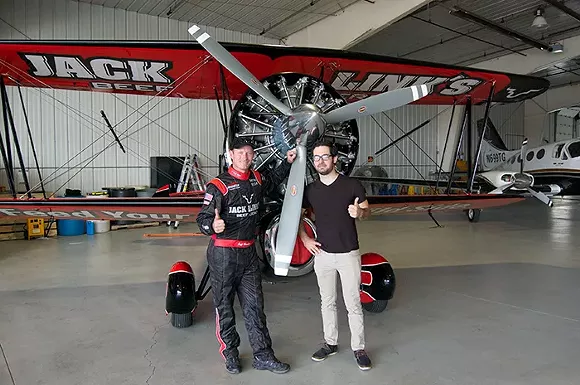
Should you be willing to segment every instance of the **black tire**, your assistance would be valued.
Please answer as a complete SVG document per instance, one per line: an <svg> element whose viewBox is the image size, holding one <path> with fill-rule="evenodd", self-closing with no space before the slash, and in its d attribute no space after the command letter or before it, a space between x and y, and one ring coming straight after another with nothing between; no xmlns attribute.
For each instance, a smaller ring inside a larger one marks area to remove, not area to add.
<svg viewBox="0 0 580 385"><path fill-rule="evenodd" d="M369 312L374 313L379 313L383 312L386 308L388 303L388 300L375 300L375 301L368 303L362 303L362 305L363 309Z"/></svg>
<svg viewBox="0 0 580 385"><path fill-rule="evenodd" d="M180 314L171 313L170 319L172 326L176 327L177 328L185 328L191 326L193 323L193 317L192 313L188 313Z"/></svg>
<svg viewBox="0 0 580 385"><path fill-rule="evenodd" d="M466 214L470 222L474 223L479 221L481 212L481 209L468 209L467 211L466 209Z"/></svg>

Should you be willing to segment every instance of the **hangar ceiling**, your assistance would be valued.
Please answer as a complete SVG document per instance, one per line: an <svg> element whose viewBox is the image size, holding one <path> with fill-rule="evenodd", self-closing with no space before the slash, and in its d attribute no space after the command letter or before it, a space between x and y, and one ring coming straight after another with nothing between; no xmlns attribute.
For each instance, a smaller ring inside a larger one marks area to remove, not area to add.
<svg viewBox="0 0 580 385"><path fill-rule="evenodd" d="M440 0L431 2L422 8L352 47L352 50L382 54L391 56L457 65L470 65L500 56L520 52L523 61L527 59L521 51L540 46L546 47L565 38L580 35L580 2L576 0L559 1L552 0ZM549 25L544 28L537 28L532 26L536 11L540 6ZM469 14L492 22L501 28L512 30L515 33L501 32L489 25L484 25L482 21L476 22ZM523 42L515 38L515 34L521 34ZM562 4L569 9L565 11L560 9Z"/></svg>
<svg viewBox="0 0 580 385"><path fill-rule="evenodd" d="M545 78L549 80L552 88L577 84L580 83L580 55L560 61L551 63L550 64L537 69L531 73L532 75Z"/></svg>
<svg viewBox="0 0 580 385"><path fill-rule="evenodd" d="M233 30L277 39L281 39L326 17L331 16L359 0L75 0L75 1L131 11L155 16L166 17L182 21L193 22L204 25Z"/></svg>
<svg viewBox="0 0 580 385"><path fill-rule="evenodd" d="M525 50L542 47L547 50L552 44L574 36L580 36L580 1L574 0L434 0L418 10L351 46L348 50L419 60L466 66L505 55L516 53L526 60ZM339 14L347 7L359 1L366 1L371 4L378 0L73 0L75 1L190 22L278 39L282 39L320 20ZM537 69L533 74L548 78L553 86L569 85L580 82L580 57L559 59L554 53L554 63ZM543 28L532 27L532 23L539 8L549 25ZM497 27L509 30L500 31Z"/></svg>

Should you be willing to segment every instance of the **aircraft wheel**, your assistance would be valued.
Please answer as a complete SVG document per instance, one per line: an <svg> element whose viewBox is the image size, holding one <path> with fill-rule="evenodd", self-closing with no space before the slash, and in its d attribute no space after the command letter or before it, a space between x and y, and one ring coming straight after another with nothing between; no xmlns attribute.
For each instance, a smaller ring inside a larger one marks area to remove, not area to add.
<svg viewBox="0 0 580 385"><path fill-rule="evenodd" d="M388 300L375 300L375 301L367 303L362 303L362 305L363 309L369 312L374 313L379 313L383 312L386 308L388 304Z"/></svg>
<svg viewBox="0 0 580 385"><path fill-rule="evenodd" d="M479 221L481 212L481 209L470 209L466 210L466 213L469 221L474 223Z"/></svg>
<svg viewBox="0 0 580 385"><path fill-rule="evenodd" d="M298 236L297 239L292 259L287 276L290 277L297 277L306 275L310 273L314 270L314 256L304 247L302 242ZM275 253L275 245L280 215L276 215L270 222L264 234L264 249L266 268L266 273L273 275L274 266L274 262L273 258ZM306 231L311 237L316 237L316 232L314 224L309 218L304 218L303 220Z"/></svg>
<svg viewBox="0 0 580 385"><path fill-rule="evenodd" d="M193 314L191 313L187 313L181 314L171 313L170 318L171 325L177 328L185 328L191 326L193 323Z"/></svg>

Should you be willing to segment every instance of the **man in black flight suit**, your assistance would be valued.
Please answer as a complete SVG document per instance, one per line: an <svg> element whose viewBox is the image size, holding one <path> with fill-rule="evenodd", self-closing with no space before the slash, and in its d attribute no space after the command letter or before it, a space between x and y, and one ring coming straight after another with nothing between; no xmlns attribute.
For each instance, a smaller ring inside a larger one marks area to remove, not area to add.
<svg viewBox="0 0 580 385"><path fill-rule="evenodd" d="M258 171L250 169L254 154L251 144L237 137L229 150L232 164L227 171L208 182L202 208L197 217L197 223L202 233L211 236L207 251L207 259L209 267L213 301L216 311L216 335L220 344L220 352L225 361L226 370L231 373L239 373L241 369L238 350L240 339L235 327L235 317L233 308L234 296L238 295L254 356L253 367L260 370L269 370L275 373L286 373L291 368L288 364L280 362L274 354L264 312L264 305L258 256L255 247L256 229L262 197L282 182L296 156L295 150L288 151L286 162L274 170L272 178L262 180Z"/></svg>

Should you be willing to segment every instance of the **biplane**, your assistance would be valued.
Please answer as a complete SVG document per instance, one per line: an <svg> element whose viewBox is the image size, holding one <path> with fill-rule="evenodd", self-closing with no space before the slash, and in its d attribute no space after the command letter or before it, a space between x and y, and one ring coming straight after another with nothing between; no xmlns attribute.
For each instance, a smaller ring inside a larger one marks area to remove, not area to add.
<svg viewBox="0 0 580 385"><path fill-rule="evenodd" d="M3 86L34 87L83 91L216 100L221 115L224 132L223 154L219 163L225 170L228 165L227 144L235 137L244 137L254 143L256 149L255 168L265 177L282 162L287 149L296 148L298 155L290 170L287 182L265 199L260 228L261 249L277 274L293 276L307 274L312 268L312 258L297 249L300 242L296 235L300 218L303 186L317 177L308 155L312 145L320 136L332 139L338 149L337 171L350 176L356 164L360 135L356 119L406 105L466 105L463 128L471 142L471 106L487 102L486 117L491 103L514 103L535 97L548 90L549 82L542 78L416 61L340 50L231 43L219 43L195 24L188 30L196 41L72 41L18 40L0 41L0 72ZM12 198L0 199L0 217L39 217L146 221L153 220L193 222L203 202L203 195L174 194L168 197L135 198L79 199L49 197L33 198L26 180L27 194L18 196L13 181L10 186ZM450 181L445 191L424 195L370 195L371 215L423 213L457 210L472 214L486 208L508 205L526 199L520 195L475 193L468 183L461 193L451 193ZM392 145L425 125L420 125L388 145ZM5 166L11 162L2 144L2 155ZM117 141L118 137L113 127L109 126ZM309 228L314 230L314 222L308 221ZM455 143L455 157L460 143Z"/></svg>

